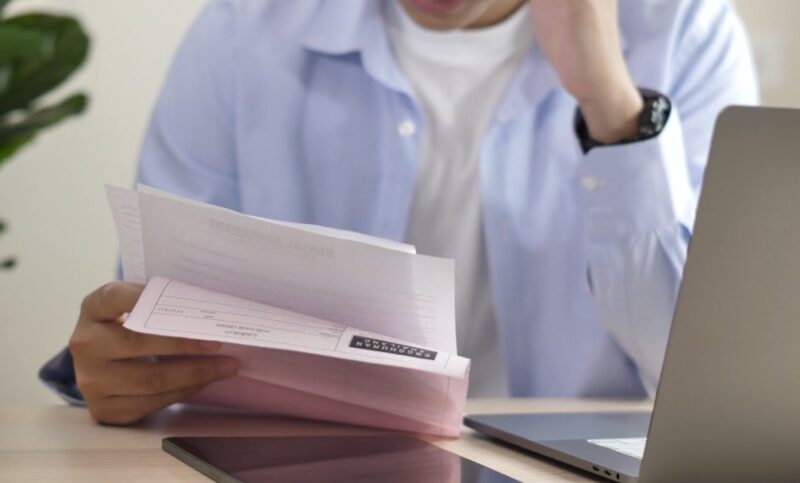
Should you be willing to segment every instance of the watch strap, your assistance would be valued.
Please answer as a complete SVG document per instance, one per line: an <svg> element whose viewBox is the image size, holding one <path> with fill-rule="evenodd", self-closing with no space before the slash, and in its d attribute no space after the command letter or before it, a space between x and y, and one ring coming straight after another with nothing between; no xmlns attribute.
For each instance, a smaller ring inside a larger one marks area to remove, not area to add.
<svg viewBox="0 0 800 483"><path fill-rule="evenodd" d="M585 120L579 108L576 109L574 128L584 154L589 152L593 147L628 144L653 138L659 135L667 123L672 108L670 100L664 95L652 89L638 88L643 100L643 108L639 118L638 131L634 136L609 144L603 143L593 139L589 134Z"/></svg>

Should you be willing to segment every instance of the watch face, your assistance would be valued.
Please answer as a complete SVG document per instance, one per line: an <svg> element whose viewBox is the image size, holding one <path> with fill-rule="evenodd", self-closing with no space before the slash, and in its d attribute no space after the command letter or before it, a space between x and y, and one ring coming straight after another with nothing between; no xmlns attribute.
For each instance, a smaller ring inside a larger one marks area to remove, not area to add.
<svg viewBox="0 0 800 483"><path fill-rule="evenodd" d="M651 91L642 90L645 105L640 119L639 140L650 138L656 136L662 131L668 117L671 108L669 100L664 96L658 93Z"/></svg>
<svg viewBox="0 0 800 483"><path fill-rule="evenodd" d="M667 97L653 90L640 88L640 92L644 102L643 110L639 118L639 126L638 133L635 137L624 139L615 144L625 144L650 139L660 134L664 127L671 111L671 103ZM595 147L606 145L593 139L588 132L588 128L579 108L577 108L575 118L575 130L584 154Z"/></svg>

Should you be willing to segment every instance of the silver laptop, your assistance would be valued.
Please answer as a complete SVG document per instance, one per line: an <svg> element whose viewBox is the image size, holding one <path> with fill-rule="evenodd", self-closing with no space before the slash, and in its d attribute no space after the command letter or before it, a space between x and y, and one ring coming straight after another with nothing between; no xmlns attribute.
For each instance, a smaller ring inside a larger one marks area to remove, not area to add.
<svg viewBox="0 0 800 483"><path fill-rule="evenodd" d="M722 112L717 122L697 216L652 415L639 413L480 415L466 417L466 425L493 437L615 481L670 482L800 481L800 110L735 107Z"/></svg>

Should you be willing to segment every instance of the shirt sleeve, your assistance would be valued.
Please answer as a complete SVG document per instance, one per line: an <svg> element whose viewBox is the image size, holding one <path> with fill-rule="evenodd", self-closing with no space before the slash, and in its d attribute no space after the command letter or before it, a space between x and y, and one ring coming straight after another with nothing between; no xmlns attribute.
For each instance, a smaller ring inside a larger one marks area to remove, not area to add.
<svg viewBox="0 0 800 483"><path fill-rule="evenodd" d="M167 75L147 130L140 155L137 181L182 196L234 209L239 209L239 189L235 149L236 43L235 7L232 2L218 0L210 3L197 19L179 48Z"/></svg>
<svg viewBox="0 0 800 483"><path fill-rule="evenodd" d="M84 405L84 400L80 391L77 386L71 353L65 348L46 363L39 371L39 379L48 387L68 403L76 405Z"/></svg>
<svg viewBox="0 0 800 483"><path fill-rule="evenodd" d="M695 211L716 117L723 108L732 104L755 104L758 100L757 87L747 39L738 18L726 2L710 2L716 4L715 11L703 13L713 21L700 27L699 20L686 19L684 30L677 33L674 65L664 89L672 101L672 113L658 137L635 143L595 147L584 157L580 173L586 199L586 230L585 235L589 284L599 318L637 367L644 387L652 396L656 390L694 219Z"/></svg>
<svg viewBox="0 0 800 483"><path fill-rule="evenodd" d="M236 34L233 5L225 0L215 0L209 4L196 20L178 50L169 71L147 130L139 161L138 181L163 190L233 209L238 209L238 185L234 144L235 54L235 42ZM83 398L76 384L72 356L66 348L41 367L39 379L65 400L73 404L83 404Z"/></svg>

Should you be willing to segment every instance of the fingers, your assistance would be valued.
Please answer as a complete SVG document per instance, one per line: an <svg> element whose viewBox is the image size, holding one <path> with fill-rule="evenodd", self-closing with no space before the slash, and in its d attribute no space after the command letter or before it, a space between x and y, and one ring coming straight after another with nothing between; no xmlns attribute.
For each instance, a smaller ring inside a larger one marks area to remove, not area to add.
<svg viewBox="0 0 800 483"><path fill-rule="evenodd" d="M144 289L142 285L124 282L112 282L102 286L87 296L83 301L80 319L70 341L70 349L75 358L83 360L115 360L154 355L191 355L212 353L220 348L222 344L218 342L192 340L188 339L141 334L126 329L119 324L107 324L102 322L118 320L121 315L132 310Z"/></svg>
<svg viewBox="0 0 800 483"><path fill-rule="evenodd" d="M106 394L111 397L118 396L134 396L155 395L197 386L203 386L213 382L231 377L236 374L239 364L236 359L222 356L209 357L189 358L154 362L134 361L116 362L108 368L105 376L109 382L104 389Z"/></svg>
<svg viewBox="0 0 800 483"><path fill-rule="evenodd" d="M111 424L130 424L157 410L188 397L212 382L233 376L238 369L238 361L229 357L193 357L154 362L142 360L143 356L200 355L208 356L221 349L222 343L142 334L128 330L120 324L107 322L120 320L120 316L131 311L142 293L144 286L122 282L112 282L94 291L85 298L81 307L81 314L69 344L78 385L93 418L99 422Z"/></svg>
<svg viewBox="0 0 800 483"><path fill-rule="evenodd" d="M135 305L144 289L143 285L135 284L127 282L111 282L102 286L84 298L81 308L82 316L91 320L102 321L113 321L123 314L131 311Z"/></svg>
<svg viewBox="0 0 800 483"><path fill-rule="evenodd" d="M101 404L88 405L91 415L98 423L116 425L125 425L135 423L151 413L188 398L203 389L206 386L191 386L157 394L134 396L118 396L110 397Z"/></svg>
<svg viewBox="0 0 800 483"><path fill-rule="evenodd" d="M93 357L110 360L119 360L146 356L161 355L206 355L216 352L222 347L222 343L214 341L208 341L169 337L138 333L115 324L95 324L90 330L96 333L91 335L92 340L103 340L104 344L96 346Z"/></svg>
<svg viewBox="0 0 800 483"><path fill-rule="evenodd" d="M235 375L240 364L233 358L220 356L152 362L136 361L120 361L102 367L95 377L79 377L78 384L85 398L92 417L98 422L106 424L131 424L156 411L177 402L183 401L209 384Z"/></svg>

